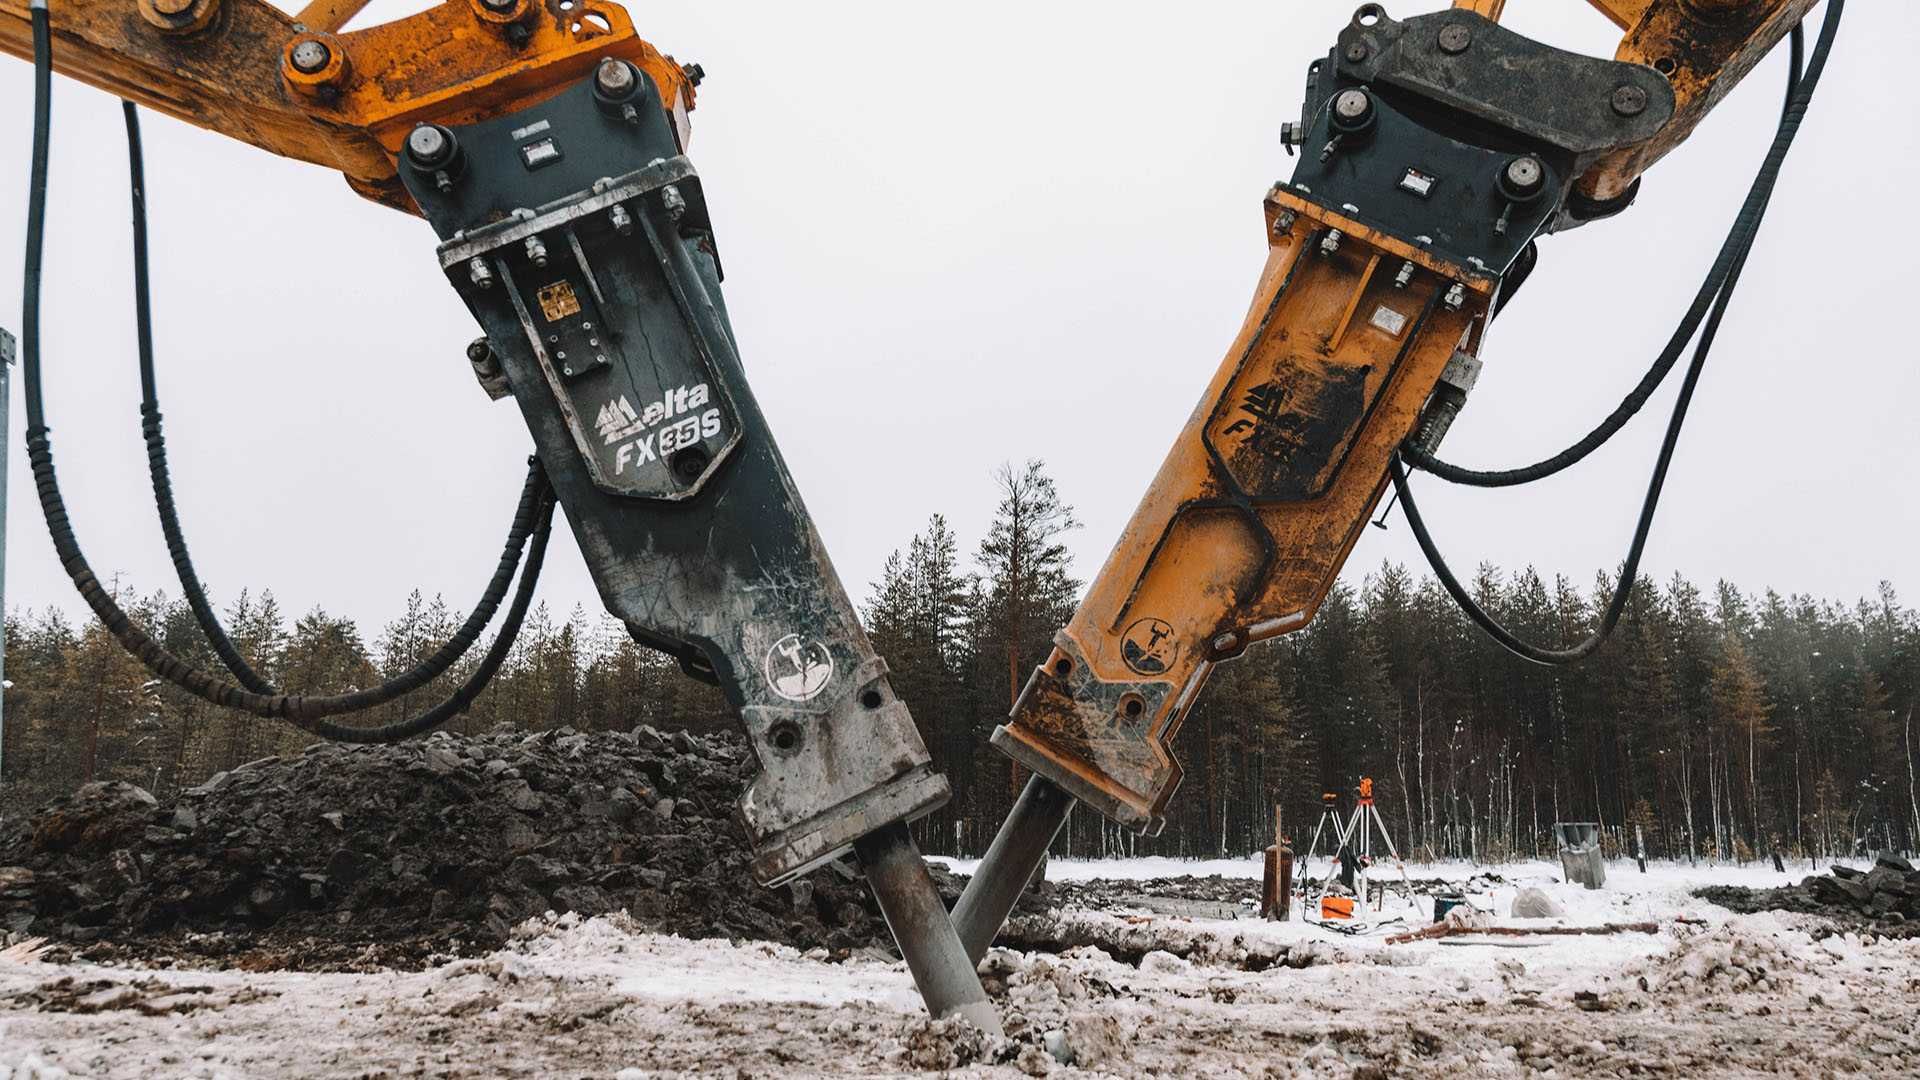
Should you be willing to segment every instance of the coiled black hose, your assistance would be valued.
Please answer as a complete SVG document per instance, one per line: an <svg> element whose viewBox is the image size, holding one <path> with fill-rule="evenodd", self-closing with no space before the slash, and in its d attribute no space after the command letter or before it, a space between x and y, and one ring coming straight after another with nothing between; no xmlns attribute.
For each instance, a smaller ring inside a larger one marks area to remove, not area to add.
<svg viewBox="0 0 1920 1080"><path fill-rule="evenodd" d="M1447 462L1416 446L1402 446L1402 454L1409 464L1454 483L1483 487L1517 486L1551 476L1576 464L1608 441L1638 413L1669 374L1720 292L1728 289L1735 262L1743 260L1759 229L1785 157L1801 126L1841 16L1845 0L1830 0L1815 55L1803 77L1798 69L1803 31L1795 27L1786 102L1776 135L1727 236L1706 277L1669 340L1641 380L1602 422L1571 446L1550 457L1527 466L1500 470L1473 470Z"/></svg>
<svg viewBox="0 0 1920 1080"><path fill-rule="evenodd" d="M1798 26L1793 31L1786 102L1776 137L1733 230L1710 278L1720 277L1711 294L1711 306L1673 410L1622 569L1598 629L1577 644L1563 648L1547 648L1523 641L1499 623L1460 583L1435 543L1413 497L1403 459L1420 465L1415 448L1403 445L1390 464L1391 478L1415 539L1443 587L1476 625L1512 654L1545 666L1565 666L1594 654L1611 636L1631 595L1659 499L1695 389L1751 249L1755 233L1770 200L1786 151L1792 144L1825 67L1844 10L1844 0L1829 0L1819 38L1803 74L1799 67L1804 33ZM1608 426L1604 424L1575 447L1533 468L1543 468L1569 453L1578 455L1540 475L1550 475L1591 451L1581 447ZM1659 380L1651 370L1642 386L1649 395ZM1620 427L1616 424L1593 444L1604 442ZM1431 470L1446 479L1456 479L1449 471ZM1638 402L1622 403L1637 411L1645 396ZM1480 486L1506 486L1505 481ZM1687 338L1675 338L1683 348ZM1508 474L1469 474L1502 477Z"/></svg>
<svg viewBox="0 0 1920 1080"><path fill-rule="evenodd" d="M538 579L551 529L553 495L537 459L531 460L506 549L482 603L488 614L415 668L372 689L337 695L291 695L278 692L248 668L254 688L236 685L198 669L173 655L129 619L89 566L78 543L58 485L42 397L40 323L50 133L51 45L48 13L42 1L30 7L36 71L21 342L27 418L26 443L36 489L58 558L88 606L120 643L156 675L212 704L288 721L310 733L337 740L355 742L391 741L420 733L467 709L509 653ZM158 501L176 563L198 585L179 533L166 474L163 442L157 456L158 412L152 393L150 307L147 297L144 192L141 183L137 125L128 106L136 230L137 315L140 321L145 424ZM415 717L376 727L358 727L330 722L329 717L368 709L420 688L461 656L496 610L523 552L525 563L509 614L487 655L466 682L438 705ZM211 615L202 590L196 588L202 607Z"/></svg>

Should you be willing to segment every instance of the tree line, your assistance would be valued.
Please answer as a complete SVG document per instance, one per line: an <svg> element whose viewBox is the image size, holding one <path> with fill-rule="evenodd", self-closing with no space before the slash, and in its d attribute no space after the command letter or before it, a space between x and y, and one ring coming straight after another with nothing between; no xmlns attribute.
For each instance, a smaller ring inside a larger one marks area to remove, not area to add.
<svg viewBox="0 0 1920 1080"><path fill-rule="evenodd" d="M1320 815L1322 792L1349 793L1362 775L1376 778L1378 805L1403 854L1490 860L1551 854L1554 821L1597 821L1616 852L1643 842L1650 857L1748 859L1774 852L1798 858L1917 846L1920 835L1913 714L1920 691L1920 619L1888 586L1854 604L1673 579L1639 581L1614 637L1596 657L1570 668L1544 669L1507 655L1475 629L1435 582L1392 563L1335 587L1310 625L1221 666L1174 742L1187 777L1159 838L1134 837L1081 810L1055 846L1061 854L1241 855L1271 843L1277 806L1286 832L1303 845ZM983 851L1026 777L986 742L1082 593L1063 538L1078 522L1040 462L998 469L994 516L971 553L939 514L886 561L862 616L955 799L915 827L925 851L966 855ZM264 755L297 752L312 739L287 725L209 706L151 678L95 621L76 625L58 609L9 614L0 813L11 814L93 779L127 779L162 795ZM577 607L563 619L538 606L494 683L450 729L625 730L639 723L704 732L736 728L722 695L633 641L618 621ZM369 641L355 625L318 609L290 620L269 593L240 593L225 611L237 646L275 684L328 693L366 685L413 665L453 632L461 614L418 594ZM1525 638L1570 641L1594 628L1614 581L1602 572L1584 589L1568 578L1481 566L1469 586L1484 606ZM122 601L170 650L207 668L218 668L183 601L157 594ZM479 650L445 677L368 718L383 723L429 707L468 674Z"/></svg>
<svg viewBox="0 0 1920 1080"><path fill-rule="evenodd" d="M1614 637L1596 657L1570 668L1542 668L1507 654L1472 625L1437 582L1388 563L1358 582L1340 581L1309 625L1221 666L1174 740L1186 776L1157 839L1126 835L1084 809L1069 820L1055 851L1080 856L1159 853L1191 857L1246 854L1272 843L1278 806L1282 830L1301 846L1309 842L1327 792L1350 796L1362 776L1376 778L1378 806L1398 847L1421 857L1491 860L1552 855L1555 821L1596 821L1616 853L1643 843L1649 857L1749 859L1766 852L1808 857L1920 843L1913 715L1920 688L1920 619L1883 583L1875 597L1849 605L1768 590L1753 596L1722 580L1706 592L1683 578L1638 580ZM967 567L948 524L938 515L886 564L865 615L957 798L919 830L928 851L979 854L1017 795L1020 773L986 741L1081 593L1059 536L1075 522L1038 463L998 473L1000 500L991 528ZM1586 591L1567 578L1481 566L1470 584L1476 600L1527 640L1575 641L1595 629L1617 579L1599 573Z"/></svg>

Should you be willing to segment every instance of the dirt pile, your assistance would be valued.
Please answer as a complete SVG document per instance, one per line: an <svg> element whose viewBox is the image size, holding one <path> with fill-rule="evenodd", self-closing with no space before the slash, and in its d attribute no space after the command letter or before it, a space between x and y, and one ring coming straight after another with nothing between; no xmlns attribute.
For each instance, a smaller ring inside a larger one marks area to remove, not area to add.
<svg viewBox="0 0 1920 1080"><path fill-rule="evenodd" d="M1751 913L1774 910L1823 915L1849 925L1871 925L1876 932L1891 937L1920 937L1920 873L1904 858L1882 854L1871 869L1864 871L1836 865L1829 874L1808 876L1797 886L1763 890L1728 886L1697 889L1695 895L1740 913Z"/></svg>
<svg viewBox="0 0 1920 1080"><path fill-rule="evenodd" d="M23 818L0 839L0 934L45 936L96 956L193 955L248 966L335 968L425 961L430 955L487 950L504 944L514 923L550 910L590 915L625 910L649 927L691 938L753 938L839 953L892 943L864 885L829 870L773 891L753 882L743 836L730 817L734 800L758 767L741 739L725 736L666 735L644 726L630 733L500 733L469 738L445 733L395 746L316 745L297 757L264 759L218 775L166 805L132 784L94 783Z"/></svg>

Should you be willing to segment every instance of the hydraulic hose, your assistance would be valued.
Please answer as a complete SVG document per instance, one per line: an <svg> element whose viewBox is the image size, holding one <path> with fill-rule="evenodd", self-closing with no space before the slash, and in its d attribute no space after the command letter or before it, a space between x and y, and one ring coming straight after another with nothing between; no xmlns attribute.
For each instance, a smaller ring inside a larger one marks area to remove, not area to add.
<svg viewBox="0 0 1920 1080"><path fill-rule="evenodd" d="M132 207L133 260L139 368L142 392L142 425L155 504L168 550L189 608L217 656L243 687L258 694L275 694L280 691L257 673L235 647L207 597L189 553L172 489L158 397L153 343L148 238L142 144L137 106L123 101ZM347 711L373 707L411 692L440 676L466 653L498 611L520 561L532 521L531 512L542 475L538 460L530 460L526 479L501 557L482 595L458 630L443 646L407 670L364 692L366 704Z"/></svg>
<svg viewBox="0 0 1920 1080"><path fill-rule="evenodd" d="M1622 568L1598 628L1579 643L1566 648L1547 648L1523 641L1499 623L1462 585L1436 546L1414 499L1403 459L1413 460L1412 447L1404 445L1390 464L1391 478L1415 539L1440 582L1471 620L1504 648L1523 659L1547 666L1564 666L1593 655L1611 635L1628 603L1657 507L1694 392L1751 249L1755 230L1771 196L1786 149L1790 146L1825 67L1844 7L1844 0L1830 0L1821 33L1803 74L1800 69L1802 31L1796 26L1791 51L1787 102L1776 139L1742 216L1752 210L1750 227L1737 226L1729 241L1740 240L1730 255L1675 403Z"/></svg>
<svg viewBox="0 0 1920 1080"><path fill-rule="evenodd" d="M539 574L550 529L554 499L543 470L533 460L509 537L510 555L503 554L504 575L509 577L523 550L527 557L513 607L491 649L468 681L437 707L410 719L370 729L332 723L328 717L364 710L419 688L433 676L417 677L425 664L376 688L339 695L291 695L242 687L200 670L172 654L131 621L90 568L75 535L58 483L43 403L40 326L51 109L51 38L45 0L35 0L30 10L35 61L33 123L21 341L27 420L26 442L36 490L56 553L83 599L117 641L159 677L212 704L288 721L310 733L344 742L388 741L413 735L464 711L492 677L512 645ZM144 194L136 184L137 254L144 256ZM151 328L142 333L143 389L151 386ZM135 273L141 285L140 311L142 326L148 325L143 257ZM444 671L465 649L443 658L452 643L428 659ZM505 590L503 572L496 572L499 589L488 588L495 609ZM164 452L157 483L164 481Z"/></svg>
<svg viewBox="0 0 1920 1080"><path fill-rule="evenodd" d="M1798 69L1803 31L1799 26L1793 30L1787 98L1775 137L1726 238L1709 271L1672 336L1640 381L1602 422L1567 449L1531 465L1503 470L1473 470L1449 463L1414 445L1402 446L1401 454L1409 464L1454 483L1483 487L1517 486L1551 476L1581 461L1619 432L1643 407L1671 371L1720 292L1727 287L1735 262L1743 257L1757 233L1787 153L1797 135L1824 67L1844 6L1844 0L1829 0L1820 37L1804 77Z"/></svg>

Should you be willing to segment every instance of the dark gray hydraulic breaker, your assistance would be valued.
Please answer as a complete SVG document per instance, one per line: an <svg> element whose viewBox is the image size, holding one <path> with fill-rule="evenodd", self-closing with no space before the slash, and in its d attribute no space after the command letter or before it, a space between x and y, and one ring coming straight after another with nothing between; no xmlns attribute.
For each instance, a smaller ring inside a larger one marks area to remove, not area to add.
<svg viewBox="0 0 1920 1080"><path fill-rule="evenodd" d="M409 135L399 168L408 189L443 240L439 263L486 333L468 354L489 393L516 398L606 607L643 643L674 655L689 674L717 683L739 711L762 771L737 804L759 881L775 886L855 850L933 1014L959 1013L995 1032L997 1021L945 915L903 824L944 804L950 795L855 616L745 379L720 292L721 266L702 189L648 78L622 60L606 60L593 74L536 107L467 126L420 125Z"/></svg>

